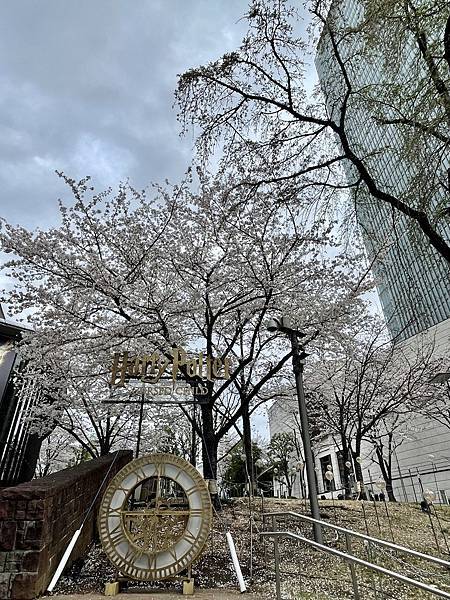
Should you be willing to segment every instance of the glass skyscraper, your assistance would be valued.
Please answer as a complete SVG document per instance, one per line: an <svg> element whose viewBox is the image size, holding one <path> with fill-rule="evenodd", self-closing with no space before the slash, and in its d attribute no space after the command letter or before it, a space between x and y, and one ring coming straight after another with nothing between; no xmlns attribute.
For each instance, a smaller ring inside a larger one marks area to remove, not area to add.
<svg viewBox="0 0 450 600"><path fill-rule="evenodd" d="M376 280L383 311L392 336L404 340L450 318L450 270L446 261L437 253L410 219L372 196L362 187L356 192L355 203L356 216ZM403 152L404 142L402 129L397 125L385 125L377 121L377 107L364 101L363 94L354 93L350 96L346 118L346 131L351 143L383 189L415 205L420 204L422 194L426 194L430 207L437 206L443 199L444 187L420 188L428 183L420 176L425 165L427 150L432 157L435 149L422 147L415 157L414 150L408 155ZM352 33L340 41L339 49L346 66L354 90L375 89L378 84L406 86L411 66L421 63L414 40L406 40L401 51L402 58L393 81L391 69L388 77L385 71L386 58L376 45L365 47L364 39L355 32L363 16L363 6L356 0L334 0L328 16L334 29L353 28ZM325 31L319 43L316 59L316 65L330 118L339 119L342 101L346 88L341 69L334 55L329 34ZM450 158L442 154L437 169L441 169L441 179L446 181ZM440 225L440 233L450 241L450 220L446 225ZM347 179L354 182L355 176L352 165L346 164ZM411 97L411 106L418 100Z"/></svg>

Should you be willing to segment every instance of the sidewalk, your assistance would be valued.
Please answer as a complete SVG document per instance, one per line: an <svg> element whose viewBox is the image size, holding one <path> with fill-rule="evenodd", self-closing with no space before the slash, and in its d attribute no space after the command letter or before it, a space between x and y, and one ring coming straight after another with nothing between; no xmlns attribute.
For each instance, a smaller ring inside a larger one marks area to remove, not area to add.
<svg viewBox="0 0 450 600"><path fill-rule="evenodd" d="M126 592L122 592L115 596L105 596L101 594L86 594L45 596L41 600L104 600L108 598L112 600L179 600L192 598L202 600L227 600L241 596L239 590L222 590L218 589L212 590L206 590L201 589L194 591L194 595L184 597L181 592L172 592L153 590L147 593L142 590L130 590ZM261 599L261 595L257 594L245 593L245 599L253 600L257 600Z"/></svg>

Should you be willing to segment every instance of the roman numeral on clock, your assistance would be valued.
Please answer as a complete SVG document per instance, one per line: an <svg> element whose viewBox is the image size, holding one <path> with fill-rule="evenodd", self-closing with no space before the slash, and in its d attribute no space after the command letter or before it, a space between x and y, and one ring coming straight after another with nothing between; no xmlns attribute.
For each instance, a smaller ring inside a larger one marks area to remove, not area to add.
<svg viewBox="0 0 450 600"><path fill-rule="evenodd" d="M196 537L189 529L186 529L183 534L183 538L190 543L193 544L195 543L197 538Z"/></svg>
<svg viewBox="0 0 450 600"><path fill-rule="evenodd" d="M117 526L112 529L109 533L110 540L113 545L116 546L123 540L125 536L124 535L121 524L120 522Z"/></svg>

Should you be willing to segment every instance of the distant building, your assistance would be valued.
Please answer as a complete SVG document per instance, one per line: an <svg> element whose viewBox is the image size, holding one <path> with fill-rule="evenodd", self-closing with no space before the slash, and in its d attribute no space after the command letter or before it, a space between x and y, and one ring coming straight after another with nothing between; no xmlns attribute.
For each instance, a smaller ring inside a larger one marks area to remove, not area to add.
<svg viewBox="0 0 450 600"><path fill-rule="evenodd" d="M24 367L15 346L20 339L24 328L5 317L3 310L0 305L0 487L6 487L33 479L39 452L41 441L37 434L30 432L30 424L27 418L31 409L39 399L39 392L35 384L27 379L23 383L17 376Z"/></svg>
<svg viewBox="0 0 450 600"><path fill-rule="evenodd" d="M344 494L344 459L338 446L329 434L315 436L312 442L318 494L327 498L337 498L339 494ZM275 434L285 432L291 433L298 438L300 438L298 423L298 405L296 399L280 398L274 402L268 410L270 437L272 438ZM303 457L302 447L300 443L301 453L300 457L294 453L291 463L292 471L296 472L292 493L293 497L304 498L308 493L307 481ZM362 465L365 482L376 481L380 478L380 472L376 465L374 466L370 460L364 460ZM274 495L284 497L287 492L287 487L282 477L274 477ZM330 465L334 477L332 481L327 480L325 474ZM363 457L370 457L372 452L368 445L364 447ZM351 477L351 484L355 489L355 479Z"/></svg>
<svg viewBox="0 0 450 600"><path fill-rule="evenodd" d="M450 319L450 270L448 264L431 246L425 236L410 227L411 221L397 210L393 219L392 210L386 203L371 196L361 187L355 205L358 223L376 279L380 299L387 324L394 338L407 339L415 335ZM379 125L374 118L373 109L360 101L357 93L349 99L346 115L346 132L349 139L375 175L382 189L401 196L408 188L420 168L405 157L401 150L401 131L397 125ZM356 34L339 46L341 55L347 64L352 86L357 90L375 84L402 85L410 75L408 67L413 61L420 64L421 58L411 35L411 41L405 40L403 52L405 66L397 68L397 80L386 79L382 58L376 53L379 46L364 50ZM343 75L333 52L329 36L325 29L318 46L315 62L321 86L326 98L329 116L338 122L345 87ZM356 28L364 17L363 6L358 0L333 0L327 18L332 19L334 29ZM447 181L447 170L450 166L450 157L443 157L440 166L443 181ZM435 204L448 194L442 187L435 191ZM351 165L346 163L348 181L355 181L355 174ZM450 223L439 232L450 241ZM428 152L433 156L434 151L431 147ZM450 328L450 320L445 327Z"/></svg>
<svg viewBox="0 0 450 600"><path fill-rule="evenodd" d="M430 489L435 493L437 503L450 503L450 458L449 431L443 426L422 417L417 417L407 434L393 455L393 490L397 501L421 502L423 490ZM314 437L313 450L318 495L329 499L344 494L344 459L340 448L331 435L325 434ZM297 402L283 398L275 401L268 410L270 437L281 432L288 432L299 436ZM377 483L382 480L381 470L375 460L374 451L369 442L362 444L361 455L361 465L366 493L375 497L382 492ZM293 453L291 463L291 469L296 472L292 493L293 497L304 498L308 493L307 482L302 458ZM274 496L285 497L288 491L283 476L275 476L274 481ZM351 474L350 481L354 497L358 492L355 477ZM334 477L332 481L328 481L324 475L330 466Z"/></svg>
<svg viewBox="0 0 450 600"><path fill-rule="evenodd" d="M413 352L425 339L434 344L436 356L450 357L450 270L445 260L437 254L424 237L411 230L407 217L396 213L394 224L392 213L388 206L360 190L355 203L357 219L369 258L372 263L384 315L392 337L401 342L399 346L404 353ZM450 428L418 416L394 456L394 492L398 500L421 498L422 487L434 490L439 500L445 503L450 496ZM417 168L400 153L400 133L396 125L381 127L375 123L368 107L355 95L349 99L346 131L350 140L369 163L381 186L400 195L411 182ZM318 46L316 64L321 86L325 94L329 117L339 119L341 102L345 88L342 73L333 53L329 36L325 29ZM353 36L340 45L341 55L347 62L355 52L357 57L348 68L355 88L386 81L382 57L374 54L379 46L375 45L371 56L366 50L360 53L362 41ZM315 439L314 450L319 494L329 496L332 488L342 488L342 460L339 449L329 436ZM333 0L328 16L338 28L346 27L356 29L363 16L363 4L355 0ZM278 399L269 410L270 436L279 431L298 431L294 420L295 406ZM401 85L412 61L420 61L415 45L406 41L403 50L405 62L397 69L397 80L387 82ZM364 481L369 482L380 478L379 470L373 461L371 448L368 444L362 453ZM450 156L442 158L442 178L446 181L450 160ZM327 464L332 466L335 480L330 484L324 477ZM450 224L443 227L441 234L450 241ZM349 182L354 179L352 168L347 165ZM301 495L299 477L294 494Z"/></svg>

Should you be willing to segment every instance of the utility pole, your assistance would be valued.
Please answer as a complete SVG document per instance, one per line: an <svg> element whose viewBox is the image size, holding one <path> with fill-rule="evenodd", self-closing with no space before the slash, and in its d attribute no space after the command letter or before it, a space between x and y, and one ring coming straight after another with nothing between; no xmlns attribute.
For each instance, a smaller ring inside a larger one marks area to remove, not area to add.
<svg viewBox="0 0 450 600"><path fill-rule="evenodd" d="M314 519L320 520L320 514L313 456L312 451L308 417L303 384L303 361L306 356L304 349L299 343L298 338L306 335L289 326L286 319L282 317L280 320L276 319L272 319L268 326L268 331L280 331L286 334L290 339L292 350L292 361L295 378L302 438L303 443L311 514ZM322 529L320 523L314 523L313 527L314 533L314 538L316 542L323 544Z"/></svg>

